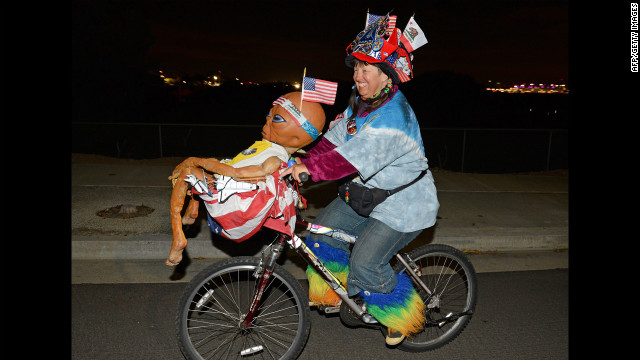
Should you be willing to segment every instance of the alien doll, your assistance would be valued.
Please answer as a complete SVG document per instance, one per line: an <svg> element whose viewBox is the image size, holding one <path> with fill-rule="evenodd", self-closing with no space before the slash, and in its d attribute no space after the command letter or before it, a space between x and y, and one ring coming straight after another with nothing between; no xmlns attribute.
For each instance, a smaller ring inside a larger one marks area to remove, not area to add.
<svg viewBox="0 0 640 360"><path fill-rule="evenodd" d="M165 263L169 266L177 265L182 259L182 253L188 243L181 226L193 224L198 216L199 203L203 201L208 213L209 223L211 229L232 240L241 241L256 233L269 216L284 210L285 204L279 204L276 193L281 194L277 186L284 186L277 180L281 170L286 168L292 154L316 140L321 133L325 124L325 112L318 102L302 101L302 92L292 92L279 97L274 101L261 132L263 140L257 141L232 159L225 159L189 157L177 166L169 178L173 184L170 205L170 213L173 237L170 253ZM237 215L244 216L245 226L231 229L224 225L238 223ZM191 194L185 213L181 215L185 200ZM295 226L295 209L292 222L291 227ZM291 203L292 199L285 199L284 202Z"/></svg>

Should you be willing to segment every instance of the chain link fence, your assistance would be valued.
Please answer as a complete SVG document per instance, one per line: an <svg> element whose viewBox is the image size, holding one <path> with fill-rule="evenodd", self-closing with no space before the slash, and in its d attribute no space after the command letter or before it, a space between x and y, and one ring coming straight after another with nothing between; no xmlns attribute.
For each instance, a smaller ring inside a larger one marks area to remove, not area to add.
<svg viewBox="0 0 640 360"><path fill-rule="evenodd" d="M430 167L460 172L479 173L507 173L568 169L568 129L503 129L421 128L426 155L429 160ZM72 123L72 153L95 154L118 158L139 159L151 159L165 157L214 157L218 158L231 157L260 138L261 125L175 124L145 123L77 123Z"/></svg>

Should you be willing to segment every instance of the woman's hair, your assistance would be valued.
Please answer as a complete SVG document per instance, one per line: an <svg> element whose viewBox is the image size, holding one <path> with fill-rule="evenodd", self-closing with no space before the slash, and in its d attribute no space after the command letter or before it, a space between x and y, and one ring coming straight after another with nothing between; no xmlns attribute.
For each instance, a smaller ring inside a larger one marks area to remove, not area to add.
<svg viewBox="0 0 640 360"><path fill-rule="evenodd" d="M388 92L382 92L378 97L365 101L368 105L365 109L365 111L370 112L380 107L389 96ZM348 103L349 106L353 111L352 115L349 118L350 120L356 117L359 111L359 103L357 98L359 94L357 88L358 87L354 87L350 96ZM381 66L377 63L371 63L364 61L358 59L353 57L350 62L351 67L355 69L357 66L368 65L372 65L378 68L378 70L381 74L383 71Z"/></svg>

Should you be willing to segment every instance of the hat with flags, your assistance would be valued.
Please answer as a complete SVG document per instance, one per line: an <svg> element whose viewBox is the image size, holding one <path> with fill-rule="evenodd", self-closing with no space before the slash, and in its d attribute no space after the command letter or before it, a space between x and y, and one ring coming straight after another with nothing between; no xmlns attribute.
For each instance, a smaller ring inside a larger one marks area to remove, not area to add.
<svg viewBox="0 0 640 360"><path fill-rule="evenodd" d="M388 14L380 16L367 13L367 19L365 29L361 31L346 49L347 54L345 61L347 66L352 67L352 62L354 58L373 64L380 64L381 69L391 78L394 84L408 81L413 77L412 52L419 47L427 43L426 37L412 16L404 31L400 33L395 26L397 16Z"/></svg>

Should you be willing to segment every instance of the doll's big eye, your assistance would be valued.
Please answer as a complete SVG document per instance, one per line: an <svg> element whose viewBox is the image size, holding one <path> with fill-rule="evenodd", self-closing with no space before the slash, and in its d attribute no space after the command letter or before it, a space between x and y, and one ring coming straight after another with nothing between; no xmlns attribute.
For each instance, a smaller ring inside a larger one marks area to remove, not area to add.
<svg viewBox="0 0 640 360"><path fill-rule="evenodd" d="M273 122L279 123L282 122L286 122L286 121L281 115L277 114L273 117L272 123Z"/></svg>

